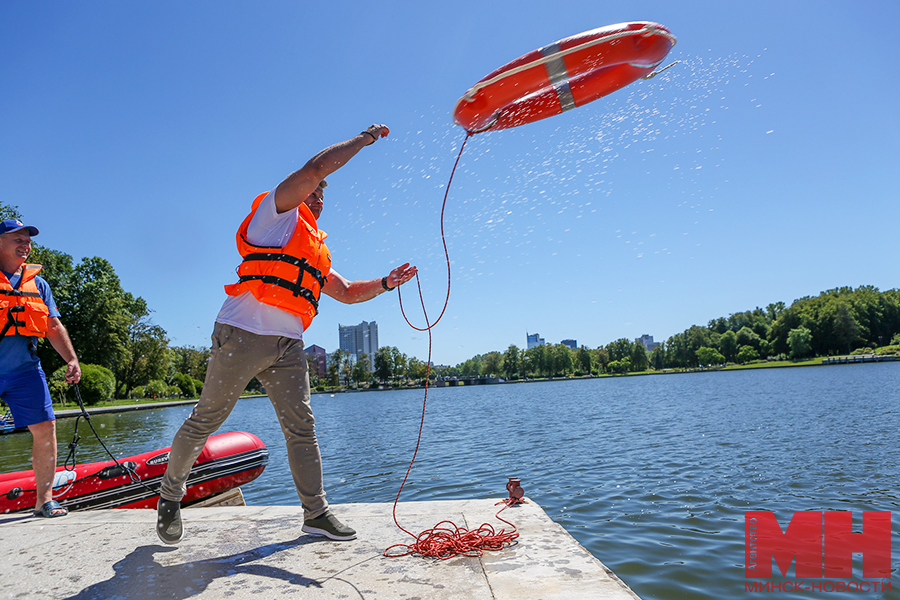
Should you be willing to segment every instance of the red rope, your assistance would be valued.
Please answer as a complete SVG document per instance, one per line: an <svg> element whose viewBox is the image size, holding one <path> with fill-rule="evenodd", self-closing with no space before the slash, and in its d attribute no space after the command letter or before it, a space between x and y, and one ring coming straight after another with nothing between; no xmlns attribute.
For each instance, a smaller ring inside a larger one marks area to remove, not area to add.
<svg viewBox="0 0 900 600"><path fill-rule="evenodd" d="M421 328L412 324L405 313L399 288L398 290L401 312L408 325L414 329L428 332L428 355L422 413L415 450L394 502L392 512L393 520L398 528L416 540L410 544L395 544L384 550L384 557L398 557L414 554L446 560L456 556L479 557L485 550L492 551L500 550L515 541L519 535L514 524L501 518L499 514L509 506L521 502L512 498L502 501L504 505L495 515L497 519L511 526L514 530L507 532L504 528L496 532L490 524L482 524L479 528L471 530L461 527L448 520L442 521L432 528L425 530L417 536L401 526L397 518L396 511L400 496L409 476L421 443L427 401L432 353L432 335L431 330L443 317L449 301L451 277L449 256L444 229L444 217L450 186L467 140L474 134L468 132L466 138L462 144L445 190L440 219L441 234L447 266L447 292L441 313L434 323L430 323L425 305L418 274L416 274L417 287L425 321L425 327ZM390 552L394 549L398 549L395 554Z"/></svg>
<svg viewBox="0 0 900 600"><path fill-rule="evenodd" d="M385 557L399 557L413 554L445 560L458 556L481 557L484 551L499 551L513 543L519 536L516 526L498 515L508 507L522 502L512 498L499 502L505 505L496 513L495 517L514 528L507 532L504 528L497 531L489 524L485 523L473 531L460 527L448 520L442 521L435 526L420 533L413 544L395 544L384 551ZM412 536L412 534L398 525L402 530ZM390 552L394 549L398 549L395 554Z"/></svg>
<svg viewBox="0 0 900 600"><path fill-rule="evenodd" d="M412 328L419 331L430 331L442 318L446 310L449 301L451 277L450 263L444 229L444 217L450 186L463 151L468 140L473 134L467 131L467 135L461 146L446 187L441 210L440 221L441 237L443 245L447 267L447 291L443 307L441 313L435 322L429 325L426 317L426 328L421 328L412 324L406 315L403 306L401 289L398 287L398 296L401 312L408 325ZM421 287L417 272L416 277L420 299L422 299ZM429 339L429 368L430 366L430 337ZM423 301L423 312L425 311L424 300ZM426 376L426 386L428 381Z"/></svg>

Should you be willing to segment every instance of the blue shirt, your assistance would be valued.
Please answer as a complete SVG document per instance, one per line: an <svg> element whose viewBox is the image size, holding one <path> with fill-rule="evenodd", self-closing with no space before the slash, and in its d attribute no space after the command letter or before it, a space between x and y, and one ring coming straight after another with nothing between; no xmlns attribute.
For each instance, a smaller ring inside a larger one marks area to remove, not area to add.
<svg viewBox="0 0 900 600"><path fill-rule="evenodd" d="M29 342L33 339L29 336L17 335L6 335L0 342L0 376L5 376L34 368L40 364L38 358L29 350ZM35 276L34 281L41 295L43 302L49 307L49 317L59 317L60 314L53 298L49 284L39 276ZM13 288L17 289L21 280L21 274L12 275L4 272ZM7 314L0 314L0 327L6 322Z"/></svg>

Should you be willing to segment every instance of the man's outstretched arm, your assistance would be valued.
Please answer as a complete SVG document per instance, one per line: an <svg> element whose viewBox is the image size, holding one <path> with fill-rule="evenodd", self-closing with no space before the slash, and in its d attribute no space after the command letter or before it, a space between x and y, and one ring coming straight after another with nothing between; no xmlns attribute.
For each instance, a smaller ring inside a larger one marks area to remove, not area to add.
<svg viewBox="0 0 900 600"><path fill-rule="evenodd" d="M380 137L387 135L388 129L385 125L373 125L354 137L326 148L312 158L302 167L290 175L276 187L275 203L278 213L283 213L297 207L318 187L319 183L348 162L364 147L371 144Z"/></svg>

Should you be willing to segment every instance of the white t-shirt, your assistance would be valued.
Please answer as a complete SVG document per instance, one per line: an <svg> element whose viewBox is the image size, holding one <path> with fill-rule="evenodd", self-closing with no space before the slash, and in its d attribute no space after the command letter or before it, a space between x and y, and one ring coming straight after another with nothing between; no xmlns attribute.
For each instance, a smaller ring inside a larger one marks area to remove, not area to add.
<svg viewBox="0 0 900 600"><path fill-rule="evenodd" d="M249 291L237 296L228 296L215 320L220 323L232 325L259 335L271 335L302 339L303 325L300 317L275 307L259 302ZM274 190L269 192L261 202L248 227L247 242L257 246L284 246L293 235L299 218L297 209L278 214L274 200L275 195Z"/></svg>

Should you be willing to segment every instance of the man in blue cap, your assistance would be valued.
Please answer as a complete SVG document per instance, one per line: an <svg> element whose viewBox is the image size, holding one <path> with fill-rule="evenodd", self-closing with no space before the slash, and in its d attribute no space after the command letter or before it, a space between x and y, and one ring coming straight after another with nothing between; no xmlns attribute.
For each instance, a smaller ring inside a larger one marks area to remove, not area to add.
<svg viewBox="0 0 900 600"><path fill-rule="evenodd" d="M32 462L35 476L36 500L34 515L47 518L67 515L68 510L52 499L52 485L56 468L57 452L55 417L45 375L36 354L38 337L46 337L66 363L66 382L77 383L81 376L79 361L67 332L60 320L60 315L47 282L37 275L42 266L25 263L31 251L31 238L40 232L36 227L24 225L20 220L11 219L0 222L0 398L10 407L16 427L28 427L33 437Z"/></svg>

